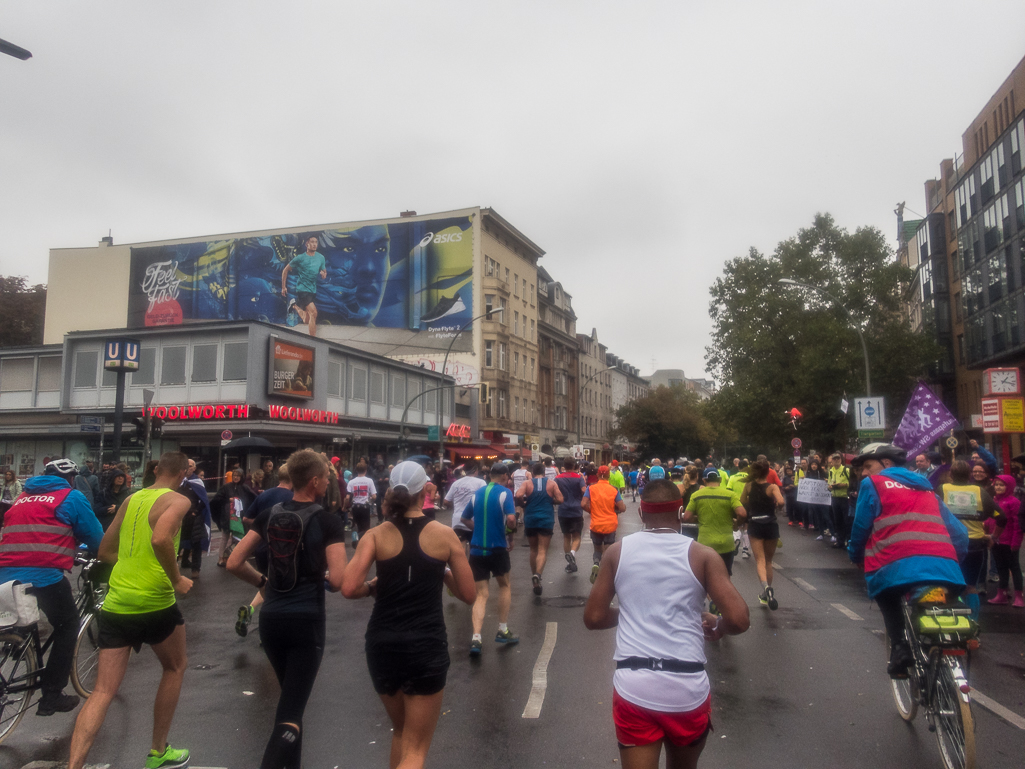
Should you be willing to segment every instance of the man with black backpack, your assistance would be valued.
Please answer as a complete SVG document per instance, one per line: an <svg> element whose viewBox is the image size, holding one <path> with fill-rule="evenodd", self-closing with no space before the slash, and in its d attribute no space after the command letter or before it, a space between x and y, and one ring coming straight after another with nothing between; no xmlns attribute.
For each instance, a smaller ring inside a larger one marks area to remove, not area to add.
<svg viewBox="0 0 1025 769"><path fill-rule="evenodd" d="M230 555L227 569L244 581L263 590L265 598L259 628L261 642L279 682L281 691L277 706L274 727L262 760L261 769L290 769L301 766L302 724L303 714L322 660L326 638L325 585L333 591L340 590L346 560L344 524L339 516L328 513L315 501L323 496L330 480L326 460L311 449L293 453L286 464L287 474L293 485L293 498L258 514L250 530ZM267 574L261 574L247 562L263 543L267 549Z"/></svg>

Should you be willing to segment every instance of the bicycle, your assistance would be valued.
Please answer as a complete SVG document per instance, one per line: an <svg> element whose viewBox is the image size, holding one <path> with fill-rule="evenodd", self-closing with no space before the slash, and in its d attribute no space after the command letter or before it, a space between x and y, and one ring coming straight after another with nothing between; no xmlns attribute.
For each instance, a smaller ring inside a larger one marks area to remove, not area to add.
<svg viewBox="0 0 1025 769"><path fill-rule="evenodd" d="M43 657L49 650L52 643L52 635L42 643L38 623L25 627L13 627L0 632L0 744L12 732L31 705L33 696L41 687L40 670ZM90 695L94 684L98 659L97 628L96 616L101 608L106 594L106 587L101 581L104 571L109 574L109 568L97 560L78 556L74 562L82 567L78 578L79 590L75 600L80 619L74 654L71 679L75 689L84 699Z"/></svg>
<svg viewBox="0 0 1025 769"><path fill-rule="evenodd" d="M969 618L971 611L962 603L949 601L946 589L931 587L920 591L921 598L902 597L906 634L914 660L905 679L891 679L891 687L899 714L907 722L912 722L921 706L925 711L929 731L936 734L941 758L946 769L972 769L976 766L974 724L966 670L969 650L977 646L978 627Z"/></svg>

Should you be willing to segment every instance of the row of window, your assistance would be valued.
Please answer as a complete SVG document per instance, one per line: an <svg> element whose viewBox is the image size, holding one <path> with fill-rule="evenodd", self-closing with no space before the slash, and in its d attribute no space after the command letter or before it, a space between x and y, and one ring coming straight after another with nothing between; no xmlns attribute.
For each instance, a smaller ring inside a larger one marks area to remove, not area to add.
<svg viewBox="0 0 1025 769"><path fill-rule="evenodd" d="M61 388L61 357L41 357L37 358L4 358L0 364L0 392L31 392L34 388L36 392L59 392ZM35 367L38 359L38 369Z"/></svg>
<svg viewBox="0 0 1025 769"><path fill-rule="evenodd" d="M149 385L173 386L186 384L190 349L191 349L191 383L204 383L245 381L248 377L248 341L186 345L170 345L159 347L141 347L140 352L139 368L130 374L132 386ZM97 388L97 376L100 375L100 387L115 387L116 374L100 367L100 351L79 350L74 355L73 387L78 388Z"/></svg>
<svg viewBox="0 0 1025 769"><path fill-rule="evenodd" d="M507 347L505 343L491 340L485 340L484 346L484 364L486 368L496 368L507 372ZM536 361L535 357L529 357L529 371L528 367L528 358L526 354L521 355L518 351L513 351L513 363L512 374L513 378L522 379L536 384Z"/></svg>
<svg viewBox="0 0 1025 769"><path fill-rule="evenodd" d="M966 321L963 334L958 337L958 353L961 363L971 366L997 355L1012 351L1022 346L1023 342L1021 327L1021 303L1023 295L1020 291L1005 299L993 304L986 311Z"/></svg>
<svg viewBox="0 0 1025 769"><path fill-rule="evenodd" d="M535 289L533 282L529 284L529 298L528 294L528 281L526 277L521 278L518 274L513 273L510 278L510 269L505 266L503 280L503 269L500 263L491 257L485 256L485 276L502 280L507 284L511 283L513 296L520 298L525 302L529 301L530 307L535 305L534 293Z"/></svg>

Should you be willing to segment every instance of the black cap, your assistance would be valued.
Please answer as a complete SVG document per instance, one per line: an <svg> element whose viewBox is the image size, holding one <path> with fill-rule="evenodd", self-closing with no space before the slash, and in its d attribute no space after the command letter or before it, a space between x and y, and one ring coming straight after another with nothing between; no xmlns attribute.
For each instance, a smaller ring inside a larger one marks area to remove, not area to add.
<svg viewBox="0 0 1025 769"><path fill-rule="evenodd" d="M503 475L508 474L508 466L504 463L498 462L492 465L491 472L492 475Z"/></svg>

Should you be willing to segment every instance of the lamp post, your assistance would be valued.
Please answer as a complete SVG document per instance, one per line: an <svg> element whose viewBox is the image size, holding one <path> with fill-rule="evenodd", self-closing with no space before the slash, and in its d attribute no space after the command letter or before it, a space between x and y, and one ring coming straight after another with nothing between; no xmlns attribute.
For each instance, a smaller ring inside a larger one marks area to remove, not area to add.
<svg viewBox="0 0 1025 769"><path fill-rule="evenodd" d="M599 375L618 368L615 366L611 366L597 371L581 384L578 391L577 412L577 444L581 445L581 409L582 393L587 384L588 384Z"/></svg>
<svg viewBox="0 0 1025 769"><path fill-rule="evenodd" d="M490 318L492 315L504 312L505 307L500 307L474 317L469 320L453 335L443 360L442 375L445 375L447 367L447 360L455 341L463 331L479 319L486 318ZM439 460L444 460L444 437L441 430L443 422L443 411L444 405L442 400L439 400L438 409L438 454Z"/></svg>
<svg viewBox="0 0 1025 769"><path fill-rule="evenodd" d="M428 393L457 388L459 385L451 384L453 385L444 385L427 389L416 395L408 401L404 409L400 422L399 444L400 448L400 460L405 460L405 450L406 436L405 434L408 412L413 403ZM470 385L466 389L473 389L478 386Z"/></svg>
<svg viewBox="0 0 1025 769"><path fill-rule="evenodd" d="M827 298L847 315L851 326L858 334L863 353L866 381L866 396L870 396L871 392L870 371L869 360L866 343L862 332L846 309L837 299L823 289L813 285L803 283L790 279L780 279L776 282L783 285L794 286L808 289L818 293Z"/></svg>
<svg viewBox="0 0 1025 769"><path fill-rule="evenodd" d="M21 60L27 60L32 57L32 53L27 50L5 40L0 39L0 53L6 54Z"/></svg>

